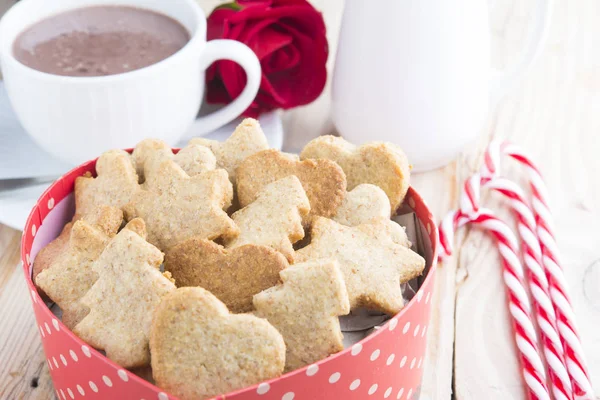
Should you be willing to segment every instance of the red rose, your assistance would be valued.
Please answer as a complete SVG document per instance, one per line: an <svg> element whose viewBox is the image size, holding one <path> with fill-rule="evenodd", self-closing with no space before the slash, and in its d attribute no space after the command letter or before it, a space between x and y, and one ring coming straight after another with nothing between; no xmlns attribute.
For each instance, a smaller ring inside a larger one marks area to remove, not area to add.
<svg viewBox="0 0 600 400"><path fill-rule="evenodd" d="M325 24L322 15L305 0L237 0L239 1L215 9L208 18L208 39L232 39L245 43L254 51L260 61L262 72L261 84L256 98L243 115L254 117L265 111L280 108L286 109L310 103L318 97L325 86L327 74L325 65L328 55L328 49ZM207 87L207 102L212 103L229 103L241 93L246 83L245 73L241 67L232 61L218 61L209 68L206 75Z"/></svg>

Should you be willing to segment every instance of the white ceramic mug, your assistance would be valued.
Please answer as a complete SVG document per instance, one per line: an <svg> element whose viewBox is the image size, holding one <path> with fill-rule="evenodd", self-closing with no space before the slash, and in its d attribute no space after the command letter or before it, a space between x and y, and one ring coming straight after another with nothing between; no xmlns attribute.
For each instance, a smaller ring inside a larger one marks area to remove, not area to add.
<svg viewBox="0 0 600 400"><path fill-rule="evenodd" d="M379 0L375 2L360 0L346 0L333 79L333 120L340 134L349 140L358 143L375 140L383 140L399 144L407 154L416 171L431 169L444 165L453 159L465 145L477 137L488 111L491 97L492 103L513 86L534 62L545 39L551 8L551 0L539 0L533 29L520 62L503 73L493 71L490 65L490 38L487 0Z"/></svg>
<svg viewBox="0 0 600 400"><path fill-rule="evenodd" d="M240 96L227 106L202 118L197 124L205 133L217 128L235 118L249 106L258 91L261 75L260 64L254 53L242 43L230 40L214 40L206 43L206 18L195 0L22 0L7 12L0 22L0 65L11 103L25 129L41 147L60 159L76 164L95 157L106 149L131 147L144 138L150 137L162 139L171 144L175 144L195 120L203 98L205 69L215 60L226 59L239 63L246 70L247 84ZM181 23L190 33L190 41L177 53L153 65L126 73L97 77L74 77L53 75L29 68L15 59L12 50L14 40L24 29L49 16L75 8L102 4L136 6L168 15Z"/></svg>

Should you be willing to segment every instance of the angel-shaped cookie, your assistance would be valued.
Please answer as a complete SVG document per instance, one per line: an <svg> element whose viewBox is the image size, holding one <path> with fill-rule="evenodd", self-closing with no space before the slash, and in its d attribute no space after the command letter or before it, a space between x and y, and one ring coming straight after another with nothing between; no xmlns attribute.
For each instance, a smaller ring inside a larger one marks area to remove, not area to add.
<svg viewBox="0 0 600 400"><path fill-rule="evenodd" d="M167 157L153 157L145 162L145 182L140 190L136 191L130 202L124 209L127 219L141 217L145 221L148 232L148 241L163 250L192 237L197 237L210 240L225 236L233 237L239 232L235 224L223 210L230 206L233 193L232 185L225 170L221 169L207 171L190 177L175 161Z"/></svg>

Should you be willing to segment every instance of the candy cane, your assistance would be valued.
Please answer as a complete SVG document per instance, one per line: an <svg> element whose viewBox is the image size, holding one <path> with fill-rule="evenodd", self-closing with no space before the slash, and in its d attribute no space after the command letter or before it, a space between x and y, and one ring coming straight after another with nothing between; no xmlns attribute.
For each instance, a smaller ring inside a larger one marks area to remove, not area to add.
<svg viewBox="0 0 600 400"><path fill-rule="evenodd" d="M477 215L479 209L480 185L502 193L507 198L511 206L517 214L518 228L522 242L522 250L529 277L529 286L535 308L538 326L540 327L541 341L548 366L551 390L556 400L573 400L573 392L556 323L556 317L549 293L549 286L541 261L541 249L536 237L536 222L523 192L514 182L504 178L485 178L479 174L475 174L465 182L461 198L461 211L468 215Z"/></svg>
<svg viewBox="0 0 600 400"><path fill-rule="evenodd" d="M496 176L499 172L501 155L505 154L516 160L527 169L533 196L532 204L537 226L537 236L541 247L543 266L549 282L550 296L555 310L559 335L563 345L567 367L576 398L587 399L593 399L594 395L587 369L584 355L575 320L574 314L567 291L567 286L560 260L558 247L555 239L552 215L548 205L548 198L546 186L539 170L533 161L518 147L512 144L493 141L485 153L483 169L484 174L488 177Z"/></svg>
<svg viewBox="0 0 600 400"><path fill-rule="evenodd" d="M453 233L457 228L470 222L489 230L497 240L497 244L503 261L503 278L508 292L509 302L509 309L515 328L516 343L519 350L522 367L522 372L529 392L530 398L536 400L551 399L545 381L546 379L544 365L538 350L536 333L531 315L531 305L525 288L523 268L517 253L517 241L513 233L506 224L494 216L491 211L481 208L476 215L467 215L459 210L452 212L443 220L439 230L441 248L440 255L443 259L452 254L453 238Z"/></svg>

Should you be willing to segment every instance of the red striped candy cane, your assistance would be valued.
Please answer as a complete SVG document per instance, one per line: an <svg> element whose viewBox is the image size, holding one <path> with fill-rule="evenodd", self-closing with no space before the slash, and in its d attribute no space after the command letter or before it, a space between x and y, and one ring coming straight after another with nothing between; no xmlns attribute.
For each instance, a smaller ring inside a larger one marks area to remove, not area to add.
<svg viewBox="0 0 600 400"><path fill-rule="evenodd" d="M594 395L587 369L584 354L575 321L575 317L567 291L567 286L560 260L560 255L555 238L552 215L548 205L547 189L541 174L535 163L519 147L512 144L493 141L489 146L485 154L483 169L485 176L492 177L499 173L501 155L505 154L516 160L527 169L533 196L532 204L537 226L537 236L541 247L543 266L549 282L551 300L555 310L559 335L563 345L568 371L576 397L582 399L593 399Z"/></svg>
<svg viewBox="0 0 600 400"><path fill-rule="evenodd" d="M529 287L536 313L537 323L540 328L541 342L548 367L551 388L556 400L573 400L573 392L556 323L556 317L550 296L548 281L543 268L541 258L541 249L536 237L536 223L532 212L520 187L510 180L503 178L485 178L479 174L475 174L465 182L461 198L461 211L468 215L477 215L480 205L480 186L487 187L504 195L517 215L518 229L521 238L523 256L528 272Z"/></svg>
<svg viewBox="0 0 600 400"><path fill-rule="evenodd" d="M508 294L509 302L509 309L515 328L515 337L521 360L523 374L530 398L536 400L551 399L545 381L546 379L544 365L538 350L536 333L531 316L531 305L525 287L525 280L522 266L517 252L518 246L514 234L506 224L494 216L490 210L480 208L478 214L469 216L459 210L452 212L443 220L439 230L439 234L441 247L440 256L442 260L452 254L453 238L454 232L457 228L470 222L489 230L497 240L497 245L503 261L503 277Z"/></svg>

